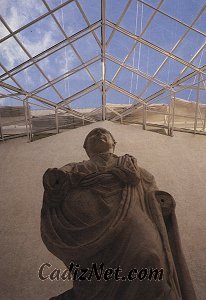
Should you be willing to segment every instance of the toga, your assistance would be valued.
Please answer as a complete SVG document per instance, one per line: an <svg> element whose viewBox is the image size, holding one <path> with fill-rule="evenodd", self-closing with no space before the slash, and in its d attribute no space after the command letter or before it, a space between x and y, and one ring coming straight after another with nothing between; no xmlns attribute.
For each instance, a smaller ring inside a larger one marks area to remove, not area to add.
<svg viewBox="0 0 206 300"><path fill-rule="evenodd" d="M111 299L136 299L141 300L145 299L192 300L196 299L187 267L181 247L174 209L174 200L170 195L164 192L158 191L154 178L149 172L138 166L135 158L127 154L119 157L111 153L93 155L90 160L77 163L71 163L59 169L48 169L43 177L43 181L45 190L41 215L41 233L42 239L48 250L61 260L68 268L71 261L83 268L90 268L94 262L97 266L103 263L105 268L115 268L119 267L123 270L121 276L126 276L131 269L156 268L164 271L162 280L116 280L112 279L98 281L94 278L82 281L76 280L73 285L73 289L54 299L96 300Z"/></svg>

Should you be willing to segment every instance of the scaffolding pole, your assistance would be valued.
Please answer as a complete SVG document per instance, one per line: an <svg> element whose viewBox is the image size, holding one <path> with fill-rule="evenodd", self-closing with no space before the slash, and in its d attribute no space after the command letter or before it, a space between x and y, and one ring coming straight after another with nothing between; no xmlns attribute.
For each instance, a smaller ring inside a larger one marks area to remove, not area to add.
<svg viewBox="0 0 206 300"><path fill-rule="evenodd" d="M106 119L106 60L105 56L106 52L106 32L105 28L106 20L106 0L101 0L101 53L102 71L102 120L105 121Z"/></svg>

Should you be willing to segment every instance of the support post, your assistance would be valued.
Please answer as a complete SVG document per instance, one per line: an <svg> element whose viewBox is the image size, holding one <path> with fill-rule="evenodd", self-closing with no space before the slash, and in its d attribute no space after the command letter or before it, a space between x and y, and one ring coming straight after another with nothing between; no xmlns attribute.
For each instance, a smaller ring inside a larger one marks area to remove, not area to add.
<svg viewBox="0 0 206 300"><path fill-rule="evenodd" d="M58 113L58 108L55 108L55 116L56 128L56 132L58 135L59 131L59 126Z"/></svg>
<svg viewBox="0 0 206 300"><path fill-rule="evenodd" d="M171 129L171 99L170 102L168 106L168 121L167 119L168 123L168 134L170 137Z"/></svg>
<svg viewBox="0 0 206 300"><path fill-rule="evenodd" d="M206 126L206 111L205 109L205 114L203 126L203 132L205 132Z"/></svg>
<svg viewBox="0 0 206 300"><path fill-rule="evenodd" d="M3 126L1 118L1 112L0 114L0 132L2 141L4 141L3 128Z"/></svg>
<svg viewBox="0 0 206 300"><path fill-rule="evenodd" d="M32 139L32 129L31 118L30 109L28 101L28 99L26 99L26 103L27 113L28 121L29 135L29 140L31 143Z"/></svg>
<svg viewBox="0 0 206 300"><path fill-rule="evenodd" d="M170 130L170 136L173 136L174 128L175 114L176 98L176 94L173 90L173 92L171 92L172 97L173 96L171 100L172 106L172 120L171 120L172 122Z"/></svg>
<svg viewBox="0 0 206 300"><path fill-rule="evenodd" d="M106 0L101 0L101 54L102 72L102 120L105 121L106 119L106 60L105 56L106 50L106 32L105 28L106 24Z"/></svg>
<svg viewBox="0 0 206 300"><path fill-rule="evenodd" d="M25 118L26 130L27 134L28 142L30 141L30 136L28 124L28 115L27 108L26 99L24 99L23 102L24 110Z"/></svg>
<svg viewBox="0 0 206 300"><path fill-rule="evenodd" d="M146 130L146 126L147 112L147 107L145 102L143 105L143 130Z"/></svg>
<svg viewBox="0 0 206 300"><path fill-rule="evenodd" d="M199 72L198 77L198 84L197 88L196 101L195 117L194 128L194 134L196 134L197 128L197 122L198 114L199 104L199 100L200 88L199 90L200 86L200 78L201 76Z"/></svg>

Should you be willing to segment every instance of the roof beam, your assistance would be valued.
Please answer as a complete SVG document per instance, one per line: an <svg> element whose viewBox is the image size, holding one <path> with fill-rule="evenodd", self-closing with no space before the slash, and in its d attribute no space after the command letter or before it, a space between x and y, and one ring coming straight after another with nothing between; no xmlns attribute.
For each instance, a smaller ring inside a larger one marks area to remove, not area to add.
<svg viewBox="0 0 206 300"><path fill-rule="evenodd" d="M180 84L197 75L198 75L198 72L195 71L180 79L179 81L172 84L171 83L171 87L179 86L177 85ZM165 90L166 89L161 89L161 90L150 96L145 99L145 103L149 103L156 98L164 94ZM128 108L123 111L121 115L122 116L126 116L131 113L140 106L138 104L137 102L136 104L132 105ZM201 70L206 70L206 65L202 67ZM120 118L116 117L115 116L114 120L116 120ZM112 122L113 120L113 119L111 120Z"/></svg>
<svg viewBox="0 0 206 300"><path fill-rule="evenodd" d="M167 17L173 20L174 21L175 21L193 31L194 31L199 34L204 35L202 36L206 37L206 34L203 32L185 23L174 17L173 17L166 13L155 7L150 4L146 3L147 2L140 0L136 0L139 2L150 8ZM205 4L203 7L203 10L205 10L206 6Z"/></svg>
<svg viewBox="0 0 206 300"><path fill-rule="evenodd" d="M65 38L69 38L68 37L65 31L53 13L51 15L58 27L64 36ZM83 64L84 62L81 56L72 43L71 45L70 45L72 49L78 58L81 62ZM93 81L96 83L96 81L89 69L86 66L85 69L89 76L92 80ZM46 6L49 11L50 9L50 8L46 1L44 0L42 0L45 5ZM61 97L62 99L63 101L63 97ZM93 34L93 31L92 32Z"/></svg>
<svg viewBox="0 0 206 300"><path fill-rule="evenodd" d="M102 95L102 120L104 121L106 118L106 85L105 87L106 79L106 57L105 59L106 51L106 11L106 0L101 0L101 18L102 22L101 31L101 54L102 72L102 85L101 89Z"/></svg>
<svg viewBox="0 0 206 300"><path fill-rule="evenodd" d="M110 21L107 20L106 23L109 27L114 28L118 31L127 36L137 41L158 52L168 57L173 59L178 62L196 71L199 73L206 75L205 73L200 70L200 68L198 68L190 63L177 56L172 53L165 50L160 47L155 45L139 36L134 35L136 34L131 33L125 29L116 25Z"/></svg>
<svg viewBox="0 0 206 300"><path fill-rule="evenodd" d="M14 38L21 48L32 61L39 71L47 81L48 82L50 81L46 74L44 72L35 61L34 61L32 56L25 47L19 39L15 35ZM8 31L12 33L12 30L11 29L2 17L0 17L2 22L7 29ZM56 87L51 84L51 86L59 97L62 99L63 99L62 95L61 94L56 88Z"/></svg>
<svg viewBox="0 0 206 300"><path fill-rule="evenodd" d="M77 6L85 21L87 25L88 26L90 26L91 25L83 9L78 0L74 0ZM100 47L101 47L101 43L97 35L93 30L92 33L96 41L99 46Z"/></svg>
<svg viewBox="0 0 206 300"><path fill-rule="evenodd" d="M23 30L36 23L46 17L50 15L58 10L62 8L68 4L74 1L75 0L68 0L66 1L60 5L48 12L36 18L32 21L23 26L18 29L14 31L8 35L4 37L0 40L0 43L3 42L11 37L12 37Z"/></svg>
<svg viewBox="0 0 206 300"><path fill-rule="evenodd" d="M87 117L84 116L84 114L78 112L72 109L70 109L66 107L58 107L57 104L54 103L42 97L41 97L34 95L31 96L28 92L25 91L8 84L4 83L5 82L0 82L0 86L1 86L8 89L18 93L18 94L26 96L26 98L32 98L38 101L48 105L54 108L59 108L73 115L78 117L85 118L85 120L87 120L92 122L96 121L94 119ZM34 105L36 105L35 103Z"/></svg>
<svg viewBox="0 0 206 300"><path fill-rule="evenodd" d="M185 37L189 34L190 30L190 28L187 28L187 29L183 34L181 37L176 43L170 52L171 53L173 53L181 44ZM155 72L153 76L154 77L156 77L164 66L169 61L170 57L166 57ZM204 7L200 9L200 10L193 20L190 25L190 27L193 27L195 24L197 22L204 11ZM139 96L141 97L145 92L150 85L152 83L148 82L140 93ZM197 51L193 58L190 61L191 64L194 60L198 52L199 51ZM180 74L182 75L185 71L186 69L187 71L187 65L181 72ZM156 8L159 9L159 6ZM178 79L180 78L178 75ZM156 12L158 11L153 11Z"/></svg>
<svg viewBox="0 0 206 300"><path fill-rule="evenodd" d="M0 86L1 86L8 89L18 93L22 95L24 95L28 97L30 97L30 93L24 90L13 86L3 82L0 82ZM53 107L56 107L56 104L44 98L39 96L33 95L32 98L41 102L49 105Z"/></svg>
<svg viewBox="0 0 206 300"><path fill-rule="evenodd" d="M157 12L155 11L154 11L147 22L145 26L140 35L141 38L146 31L150 25ZM130 57L132 53L136 47L139 42L140 41L135 41L134 45L132 47L129 52L124 59L124 61L122 62L126 63ZM120 66L112 79L112 82L114 82L120 72L122 68L122 66ZM163 5L164 0L160 0L159 4L158 4L157 8L161 7L162 3ZM116 32L116 29L113 29L113 33Z"/></svg>
<svg viewBox="0 0 206 300"><path fill-rule="evenodd" d="M134 100L135 100L136 103L139 103L144 104L145 103L144 100L133 94L118 86L111 82L107 80L106 79L106 84L111 88L117 91L130 98Z"/></svg>
<svg viewBox="0 0 206 300"><path fill-rule="evenodd" d="M12 76L34 64L34 62L38 62L61 49L71 44L79 39L84 36L88 34L93 30L97 29L101 26L101 22L99 21L90 26L83 29L77 33L71 36L66 38L62 41L56 44L44 51L35 56L31 59L28 60L14 68L8 71L1 75L0 76L1 80L5 80L8 79L12 74Z"/></svg>
<svg viewBox="0 0 206 300"><path fill-rule="evenodd" d="M59 108L63 107L68 104L69 104L75 100L83 96L96 89L101 85L102 81L98 81L97 83L93 84L86 88L69 97L62 101L57 104L57 108Z"/></svg>
<svg viewBox="0 0 206 300"><path fill-rule="evenodd" d="M172 89L171 86L163 82L158 79L154 78L150 75L143 72L127 64L126 64L117 58L111 55L107 54L106 53L106 58L111 61L136 74L158 85L164 88L165 89L170 90Z"/></svg>
<svg viewBox="0 0 206 300"><path fill-rule="evenodd" d="M70 76L75 74L76 73L89 66L100 60L101 56L100 55L93 58L94 59L89 60L86 62L81 64L69 71L68 71L52 80L49 82L39 87L31 92L31 95L36 94L44 90L45 89L49 88L51 84L55 84L64 79L65 79Z"/></svg>
<svg viewBox="0 0 206 300"><path fill-rule="evenodd" d="M118 25L120 24L128 9L132 1L133 0L128 0L126 5L122 13L116 23ZM111 40L113 36L116 31L116 29L113 29L113 30L110 35L106 43L106 47L107 47Z"/></svg>

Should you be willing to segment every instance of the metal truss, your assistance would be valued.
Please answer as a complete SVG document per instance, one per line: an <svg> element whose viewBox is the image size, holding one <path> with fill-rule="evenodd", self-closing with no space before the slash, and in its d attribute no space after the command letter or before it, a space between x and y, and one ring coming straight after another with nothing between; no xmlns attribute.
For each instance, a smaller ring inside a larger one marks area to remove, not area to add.
<svg viewBox="0 0 206 300"><path fill-rule="evenodd" d="M12 38L14 39L26 55L28 59L17 66L10 69L6 68L2 62L0 65L4 72L0 76L1 81L0 86L6 90L5 94L1 92L0 99L7 99L22 96L28 103L32 103L32 99L52 108L56 112L59 110L64 110L79 118L86 118L93 123L94 119L90 117L88 113L82 113L70 108L70 104L80 98L97 89L100 91L102 106L96 110L101 110L102 120L107 120L106 109L107 109L107 93L111 89L133 100L133 102L129 108L125 108L122 113L118 113L113 109L108 107L109 110L115 114L112 121L121 120L139 108L143 108L143 128L145 129L147 124L146 117L146 112L149 104L159 100L165 93L170 93L171 101L169 116L168 131L171 136L174 128L176 93L186 89L197 91L195 117L194 133L197 133L197 127L200 99L200 91L205 91L205 80L200 78L206 75L206 66L196 66L195 61L205 50L205 43L199 46L199 48L193 56L187 60L175 54L175 52L190 32L192 32L206 38L206 33L194 26L206 10L206 5L203 6L197 14L190 25L168 14L161 9L164 0L160 0L156 7L142 0L125 0L125 4L123 9L115 23L107 18L107 0L100 0L101 16L99 21L91 23L79 0L70 0L66 1L52 9L49 5L46 0L42 0L47 12L18 29L13 31L2 16L0 20L9 33L1 39L2 43ZM48 16L50 16L56 25L58 32L60 32L64 39L33 57L17 35L32 25L34 25ZM170 51L168 51L144 38L144 35L150 27L153 20L157 14L175 22L186 29ZM50 80L44 69L40 66L40 62L44 59L59 51L69 46L80 62L76 67L69 69L64 73ZM163 60L153 75L142 71L137 66L129 64L128 62L138 45L143 45L163 56ZM148 7L152 12L140 34L136 35L123 27L122 22L131 7L132 3L140 4L144 7ZM54 13L73 3L74 3L86 25L86 27L76 33L69 36ZM91 80L90 85L76 93L65 97L57 87L56 84L76 74L84 69ZM45 79L45 83L30 91L25 91L14 76L21 73L34 65ZM115 82L118 77L125 70L144 79L146 83L139 92L135 94L116 84ZM117 33L130 39L133 43L124 59L120 59L107 51ZM81 55L78 48L74 43L91 34L99 47L99 54L85 61ZM177 77L173 82L164 82L158 78L158 75L169 60L182 64L182 68ZM52 89L61 101L58 100L55 102L38 95L38 94L48 89ZM89 67L98 62L101 62L101 80L97 80ZM118 68L111 80L107 79L107 61L115 64ZM145 98L143 96L147 89L153 84L160 87L158 91ZM188 79L199 77L197 82L187 84ZM188 69L193 70L184 77L184 75ZM111 33L107 37L107 29L111 29ZM97 30L100 30L101 35L97 35ZM14 81L13 85L9 82ZM94 113L96 109L90 112Z"/></svg>

